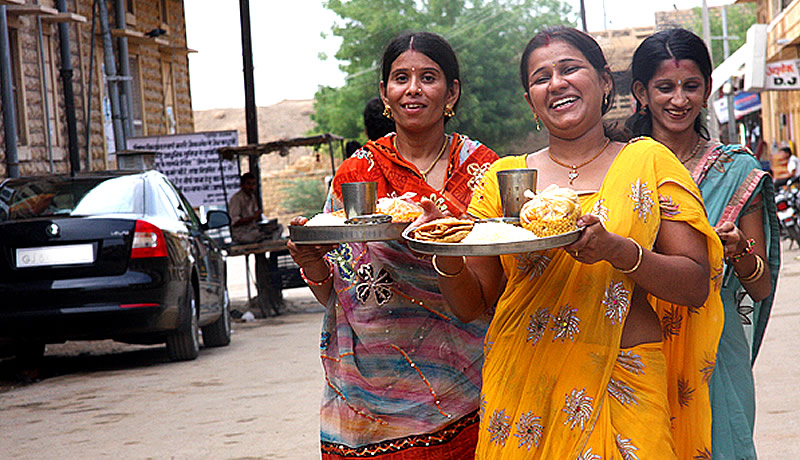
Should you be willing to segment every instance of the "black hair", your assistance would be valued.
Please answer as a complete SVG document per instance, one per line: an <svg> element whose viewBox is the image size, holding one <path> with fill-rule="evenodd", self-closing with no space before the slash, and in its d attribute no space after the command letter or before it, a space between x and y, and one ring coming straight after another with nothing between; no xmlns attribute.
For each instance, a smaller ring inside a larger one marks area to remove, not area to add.
<svg viewBox="0 0 800 460"><path fill-rule="evenodd" d="M382 101L379 97L374 97L367 102L364 109L363 116L364 126L368 139L373 141L389 133L394 132L396 128L394 121L388 118L383 115L384 105Z"/></svg>
<svg viewBox="0 0 800 460"><path fill-rule="evenodd" d="M362 146L360 142L353 140L349 140L345 145L344 152L345 158L349 157Z"/></svg>
<svg viewBox="0 0 800 460"><path fill-rule="evenodd" d="M692 32L681 28L670 28L654 34L645 39L637 48L634 53L631 68L631 88L638 81L646 88L658 69L661 63L667 60L690 60L695 63L705 79L706 88L710 87L713 67L709 53L704 41ZM652 118L648 108L636 99L635 113L625 121L625 126L632 136L652 135ZM710 138L702 116L698 116L694 123L694 129L701 136L706 139ZM635 92L631 89L631 94L636 98Z"/></svg>
<svg viewBox="0 0 800 460"><path fill-rule="evenodd" d="M521 82L526 93L529 91L529 79L528 68L530 56L535 50L548 45L555 41L561 41L577 49L589 62L599 75L607 75L611 84L608 98L604 99L601 109L603 115L607 113L613 105L616 91L613 75L610 70L606 59L601 48L594 38L584 32L574 28L563 26L554 26L545 29L536 34L528 43L522 55L520 66L520 72Z"/></svg>
<svg viewBox="0 0 800 460"><path fill-rule="evenodd" d="M403 53L409 50L417 51L425 55L436 63L443 71L448 88L451 88L455 80L460 80L460 73L458 61L455 52L449 43L442 37L436 34L428 32L405 32L392 39L386 48L383 55L381 73L383 82L387 83L393 62ZM460 92L453 107L454 112L460 99ZM444 117L447 123L448 117Z"/></svg>
<svg viewBox="0 0 800 460"><path fill-rule="evenodd" d="M245 172L247 173L243 173L240 177L240 184L243 184L247 179L257 180L255 176L252 172Z"/></svg>
<svg viewBox="0 0 800 460"><path fill-rule="evenodd" d="M779 150L788 153L790 156L794 154L793 153L790 147L786 146L783 146L779 148Z"/></svg>

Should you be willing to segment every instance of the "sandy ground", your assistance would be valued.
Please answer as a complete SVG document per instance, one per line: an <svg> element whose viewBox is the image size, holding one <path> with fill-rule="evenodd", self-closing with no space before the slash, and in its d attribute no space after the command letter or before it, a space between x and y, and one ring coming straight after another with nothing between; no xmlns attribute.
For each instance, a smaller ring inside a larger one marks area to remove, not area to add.
<svg viewBox="0 0 800 460"><path fill-rule="evenodd" d="M0 393L0 457L25 459L56 458L165 459L318 459L318 403L324 383L319 362L319 330L323 311L306 289L285 290L287 313L282 316L234 324L234 338L229 347L202 350L196 362L169 363L163 346L135 347L107 341L49 346L39 381ZM758 398L756 441L761 460L794 458L800 442L800 351L797 344L800 325L800 288L796 280L800 277L800 250L784 251L784 263L772 318L755 370ZM243 309L247 299L242 257L229 259L230 290L234 304Z"/></svg>

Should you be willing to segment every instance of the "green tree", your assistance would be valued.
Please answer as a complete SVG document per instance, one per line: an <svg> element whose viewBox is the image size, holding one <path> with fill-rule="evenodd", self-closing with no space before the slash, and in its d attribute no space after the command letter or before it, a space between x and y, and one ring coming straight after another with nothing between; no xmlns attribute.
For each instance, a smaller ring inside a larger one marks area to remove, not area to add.
<svg viewBox="0 0 800 460"><path fill-rule="evenodd" d="M448 123L448 131L462 132L500 151L514 141L527 136L534 125L519 80L519 58L528 40L543 27L558 24L574 25L570 6L557 0L388 0L328 0L326 6L341 18L332 28L332 34L342 38L342 44L334 57L342 62L341 68L347 75L345 85L339 88L321 87L316 94L314 119L320 131L332 132L345 137L364 139L361 117L365 103L372 97L377 96L380 77L380 62L385 45L400 32L425 30L437 33L446 38L457 52L461 69L462 94L456 117Z"/></svg>
<svg viewBox="0 0 800 460"><path fill-rule="evenodd" d="M729 53L731 54L745 43L747 30L757 22L756 3L742 3L738 4L725 6L726 10L728 35L738 38L729 41ZM720 10L712 9L709 18L710 33L712 37L712 44L711 48L713 65L715 68L725 60L723 40L718 37L722 37L722 19ZM703 38L702 19L702 8L698 7L693 9L695 14L693 23L688 28L698 35Z"/></svg>

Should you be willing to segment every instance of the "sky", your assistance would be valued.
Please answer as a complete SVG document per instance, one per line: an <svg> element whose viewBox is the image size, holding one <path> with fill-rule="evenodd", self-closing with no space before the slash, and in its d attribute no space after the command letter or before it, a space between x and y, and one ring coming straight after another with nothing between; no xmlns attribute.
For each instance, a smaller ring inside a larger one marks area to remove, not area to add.
<svg viewBox="0 0 800 460"><path fill-rule="evenodd" d="M250 0L256 106L268 106L284 100L312 99L319 86L337 87L344 85L344 77L334 56L341 42L329 32L338 17L323 6L323 0ZM239 12L239 0L186 0L185 5L188 48L198 51L189 55L192 103L195 110L244 107L243 68ZM702 0L637 0L635 8L631 8L631 0L584 0L589 31L654 25L654 12L697 7L702 5ZM734 0L707 0L708 6L731 4ZM565 0L572 5L576 18L579 10L579 0ZM327 55L327 59L319 59L323 55Z"/></svg>

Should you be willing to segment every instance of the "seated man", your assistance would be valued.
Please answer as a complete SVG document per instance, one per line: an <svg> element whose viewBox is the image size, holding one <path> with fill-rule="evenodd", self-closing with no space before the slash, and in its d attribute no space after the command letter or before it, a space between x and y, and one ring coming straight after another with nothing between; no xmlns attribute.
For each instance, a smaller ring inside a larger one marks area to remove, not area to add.
<svg viewBox="0 0 800 460"><path fill-rule="evenodd" d="M257 181L255 176L251 172L243 173L240 179L240 190L233 195L230 200L229 211L231 218L231 237L235 243L250 243L259 241L264 239L264 234L259 230L258 222L262 220L261 204L257 195Z"/></svg>
<svg viewBox="0 0 800 460"><path fill-rule="evenodd" d="M242 244L259 242L273 237L276 229L280 233L280 225L267 234L258 226L263 217L260 200L257 194L257 179L251 172L243 173L240 179L240 190L231 197L229 205L229 211L231 218L231 236L234 243ZM254 253L256 264L256 286L259 294L258 305L265 317L270 307L276 315L280 314L279 306L282 302L282 296L280 282L280 275L274 270L270 270L265 252ZM271 280L266 278L272 273Z"/></svg>

